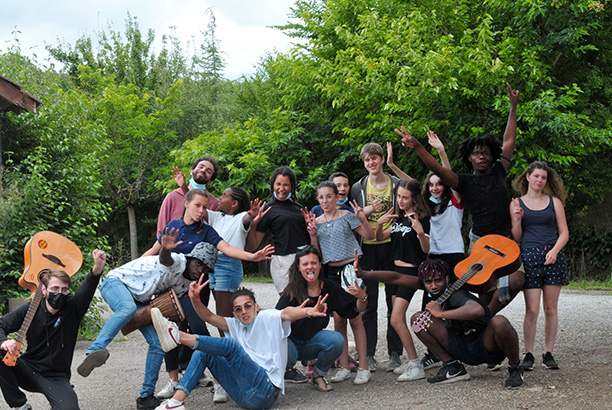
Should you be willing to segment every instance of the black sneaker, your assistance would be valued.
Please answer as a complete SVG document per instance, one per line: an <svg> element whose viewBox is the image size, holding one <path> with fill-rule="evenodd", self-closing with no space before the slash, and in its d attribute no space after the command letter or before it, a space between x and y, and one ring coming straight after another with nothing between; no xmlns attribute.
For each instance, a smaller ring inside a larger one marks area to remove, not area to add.
<svg viewBox="0 0 612 410"><path fill-rule="evenodd" d="M294 383L305 383L308 379L299 371L295 368L291 368L293 369L287 370L285 371L284 378L285 382Z"/></svg>
<svg viewBox="0 0 612 410"><path fill-rule="evenodd" d="M521 363L523 370L529 371L533 370L535 361L535 359L532 353L529 352L524 355L523 361Z"/></svg>
<svg viewBox="0 0 612 410"><path fill-rule="evenodd" d="M151 394L147 396L143 398L144 397L139 397L137 400L137 409L140 410L153 410L161 404L161 400L156 399L153 394Z"/></svg>
<svg viewBox="0 0 612 410"><path fill-rule="evenodd" d="M436 367L442 366L442 361L433 353L429 352L424 355L424 356L421 361L422 366L424 370Z"/></svg>
<svg viewBox="0 0 612 410"><path fill-rule="evenodd" d="M428 383L441 383L439 384L454 382L464 380L469 380L470 377L465 368L459 361L455 361L450 363L444 363L441 368L435 376L427 378Z"/></svg>
<svg viewBox="0 0 612 410"><path fill-rule="evenodd" d="M520 387L523 383L523 368L520 362L513 365L509 365L508 368L509 375L505 383L505 388L515 388Z"/></svg>
<svg viewBox="0 0 612 410"><path fill-rule="evenodd" d="M552 352L546 352L546 353L542 355L542 366L549 369L559 369L559 367L557 363L551 353Z"/></svg>
<svg viewBox="0 0 612 410"><path fill-rule="evenodd" d="M500 362L501 363L491 363L487 364L487 369L490 371L496 371L500 370L503 366L504 365Z"/></svg>

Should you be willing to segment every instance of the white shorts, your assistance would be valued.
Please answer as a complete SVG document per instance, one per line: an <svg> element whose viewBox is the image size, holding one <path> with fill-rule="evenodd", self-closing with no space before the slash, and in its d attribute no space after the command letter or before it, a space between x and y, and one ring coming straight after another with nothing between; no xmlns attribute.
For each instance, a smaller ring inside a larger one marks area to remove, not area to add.
<svg viewBox="0 0 612 410"><path fill-rule="evenodd" d="M276 289L279 294L282 293L288 284L289 280L288 276L290 267L294 263L295 259L296 253L285 255L272 255L270 267L271 276L274 282Z"/></svg>

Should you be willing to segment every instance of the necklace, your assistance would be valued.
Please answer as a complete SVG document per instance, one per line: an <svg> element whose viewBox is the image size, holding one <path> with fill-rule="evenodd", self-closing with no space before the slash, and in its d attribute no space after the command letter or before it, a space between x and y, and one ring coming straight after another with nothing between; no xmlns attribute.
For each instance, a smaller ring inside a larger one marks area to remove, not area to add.
<svg viewBox="0 0 612 410"><path fill-rule="evenodd" d="M334 217L338 211L338 210L336 207L334 213L332 216L331 220L328 220L324 213L323 215L326 222L326 226L329 227L331 223L334 219Z"/></svg>

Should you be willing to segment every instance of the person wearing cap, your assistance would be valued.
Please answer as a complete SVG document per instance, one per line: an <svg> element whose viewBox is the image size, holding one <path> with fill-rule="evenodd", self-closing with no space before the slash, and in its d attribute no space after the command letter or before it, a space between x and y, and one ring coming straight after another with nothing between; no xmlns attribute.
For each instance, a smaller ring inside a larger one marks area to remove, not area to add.
<svg viewBox="0 0 612 410"><path fill-rule="evenodd" d="M93 369L105 363L110 354L106 348L124 325L130 320L138 308L148 303L153 296L164 292L171 288L180 296L188 292L190 282L198 279L212 270L217 257L217 251L214 245L206 242L199 242L187 255L172 252L181 243L176 241L179 231L175 229L166 229L162 236L159 256L144 256L110 271L100 288L101 295L113 311L113 315L105 324L94 343L87 349L85 358L76 371L82 376L87 378ZM152 324L139 329L149 345L146 362L144 380L137 404L138 409L154 408L159 402L153 395L164 354Z"/></svg>

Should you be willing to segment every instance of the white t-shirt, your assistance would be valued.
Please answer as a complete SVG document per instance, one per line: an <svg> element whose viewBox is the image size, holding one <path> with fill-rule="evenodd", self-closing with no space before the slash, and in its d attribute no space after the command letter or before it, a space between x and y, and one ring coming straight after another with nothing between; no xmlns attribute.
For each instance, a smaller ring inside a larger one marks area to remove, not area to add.
<svg viewBox="0 0 612 410"><path fill-rule="evenodd" d="M237 341L244 349L251 359L264 369L273 385L281 389L281 391L284 395L284 375L287 362L287 339L291 331L290 322L281 320L281 310L273 309L267 309L259 312L256 316L253 325L249 328L242 326L240 321L235 318L226 318L226 322L229 330L229 336Z"/></svg>
<svg viewBox="0 0 612 410"><path fill-rule="evenodd" d="M244 250L247 236L250 228L245 230L242 220L247 211L234 215L229 215L221 212L208 210L208 222L226 242L235 247Z"/></svg>
<svg viewBox="0 0 612 410"><path fill-rule="evenodd" d="M464 243L461 234L461 230L464 207L464 202L457 203L453 195L445 211L441 214L430 217L430 230L429 234L430 242L430 254L436 255L454 253L464 253Z"/></svg>
<svg viewBox="0 0 612 410"><path fill-rule="evenodd" d="M106 278L116 278L123 282L132 294L135 300L141 303L145 303L149 302L152 296L159 294L171 288L180 296L188 292L190 281L182 276L186 268L187 262L186 256L182 254L171 253L173 261L172 266L165 266L159 262L159 256L147 256L141 257L110 271Z"/></svg>

